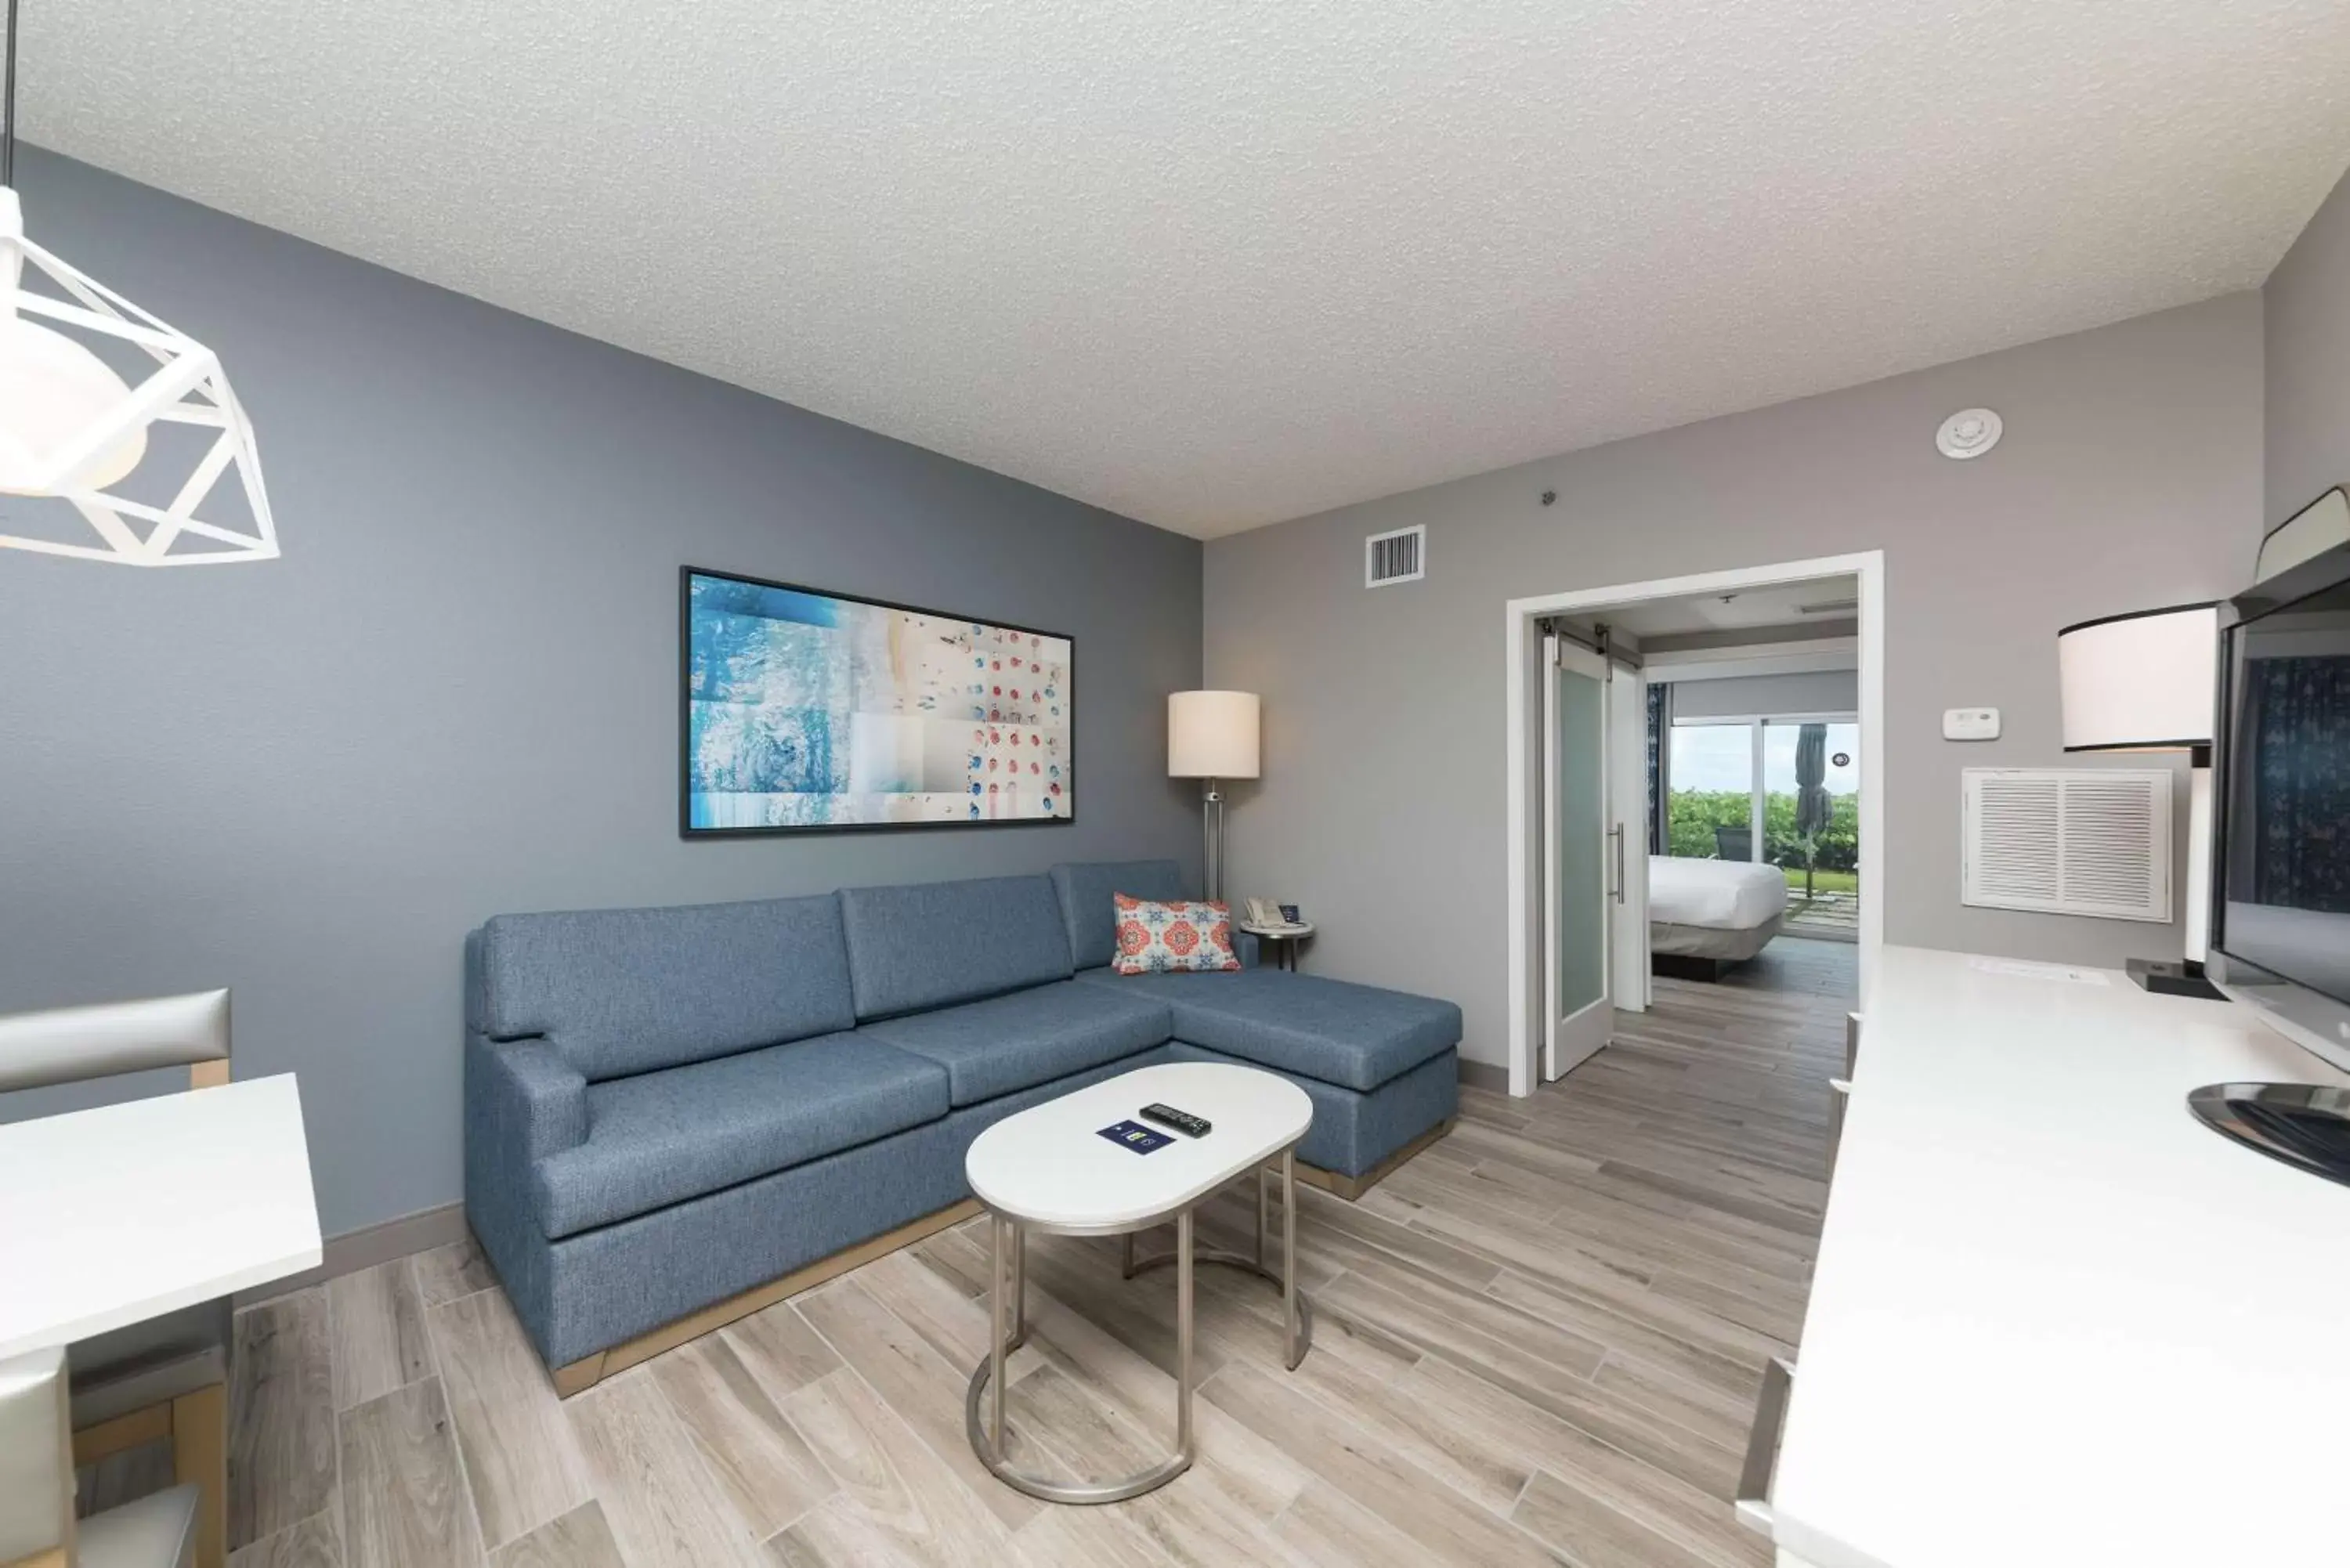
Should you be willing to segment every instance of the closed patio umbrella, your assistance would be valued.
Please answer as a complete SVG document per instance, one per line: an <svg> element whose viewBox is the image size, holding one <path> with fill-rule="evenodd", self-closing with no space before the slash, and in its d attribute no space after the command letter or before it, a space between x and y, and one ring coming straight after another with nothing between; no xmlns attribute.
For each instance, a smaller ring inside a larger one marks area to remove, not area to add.
<svg viewBox="0 0 2350 1568"><path fill-rule="evenodd" d="M1833 808L1825 785L1826 724L1807 722L1800 727L1795 756L1797 794L1794 829L1798 836L1807 837L1829 826ZM1805 895L1808 898L1813 893L1813 864L1816 854L1814 849L1807 851Z"/></svg>

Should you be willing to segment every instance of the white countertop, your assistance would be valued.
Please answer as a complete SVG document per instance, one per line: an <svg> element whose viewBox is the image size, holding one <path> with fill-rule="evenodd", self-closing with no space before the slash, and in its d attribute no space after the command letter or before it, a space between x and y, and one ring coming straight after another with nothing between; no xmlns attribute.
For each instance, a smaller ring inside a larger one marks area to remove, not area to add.
<svg viewBox="0 0 2350 1568"><path fill-rule="evenodd" d="M1217 1064L1177 1063L1142 1068L1081 1088L996 1122L979 1135L967 1152L966 1176L975 1194L992 1210L1018 1220L1068 1232L1115 1233L1167 1214L1207 1194L1301 1139L1311 1126L1312 1103L1304 1091L1280 1076L1253 1068ZM1196 1139L1140 1120L1139 1110L1155 1102L1208 1119L1211 1132ZM1098 1135L1098 1130L1130 1119L1172 1141L1146 1154L1135 1152Z"/></svg>
<svg viewBox="0 0 2350 1568"><path fill-rule="evenodd" d="M295 1076L286 1074L0 1126L0 1358L83 1338L318 1266L322 1248Z"/></svg>
<svg viewBox="0 0 2350 1568"><path fill-rule="evenodd" d="M1888 947L1870 1000L1773 1487L1777 1543L1823 1568L2084 1568L2350 1563L2339 1501L2350 1470L2340 1413L2350 1408L2350 1188L2303 1173L2224 1139L2190 1117L2182 1098L2195 1085L2229 1079L2340 1083L2345 1079L2234 1005L2146 995L2118 971L2081 971L2105 984L1990 971L1966 955Z"/></svg>

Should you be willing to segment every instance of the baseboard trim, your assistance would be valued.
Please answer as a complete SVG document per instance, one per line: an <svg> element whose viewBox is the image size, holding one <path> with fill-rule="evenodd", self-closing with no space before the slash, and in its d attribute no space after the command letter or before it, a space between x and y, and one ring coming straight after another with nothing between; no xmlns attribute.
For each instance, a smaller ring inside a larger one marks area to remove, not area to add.
<svg viewBox="0 0 2350 1568"><path fill-rule="evenodd" d="M1458 1060L1459 1081L1466 1086L1492 1093L1507 1095L1509 1086L1509 1071L1505 1065L1471 1061L1464 1057Z"/></svg>
<svg viewBox="0 0 2350 1568"><path fill-rule="evenodd" d="M243 1308L406 1256L464 1240L468 1232L462 1201L417 1211L324 1239L321 1263L316 1268L236 1294L234 1308Z"/></svg>

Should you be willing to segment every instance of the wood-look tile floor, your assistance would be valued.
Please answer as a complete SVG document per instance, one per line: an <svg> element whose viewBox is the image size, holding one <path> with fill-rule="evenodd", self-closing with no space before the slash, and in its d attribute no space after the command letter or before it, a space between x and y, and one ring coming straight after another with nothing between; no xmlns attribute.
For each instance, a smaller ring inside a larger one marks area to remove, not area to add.
<svg viewBox="0 0 2350 1568"><path fill-rule="evenodd" d="M1317 1311L1315 1349L1295 1374L1281 1369L1277 1298L1259 1282L1203 1268L1199 1276L1200 1461L1159 1493L1103 1509L1044 1506L988 1479L963 1439L964 1379L985 1346L984 1231L954 1229L558 1403L487 1268L465 1248L442 1249L265 1303L242 1314L233 1407L232 1542L238 1568L920 1564L1578 1564L1585 1568L1730 1568L1768 1563L1764 1542L1735 1525L1729 1501L1762 1363L1797 1335L1822 1204L1825 1092L1853 993L1853 947L1783 939L1721 985L1659 981L1655 1007L1565 1081L1525 1101L1465 1089L1459 1128L1355 1205L1301 1189L1301 1272ZM1122 1282L1116 1242L1038 1239L1031 1248L1031 1342L1012 1361L1012 1447L1024 1464L1069 1477L1136 1469L1161 1449L1171 1426L1172 1288L1163 1272ZM1251 1214L1235 1192L1202 1211L1203 1235L1243 1247ZM137 1455L92 1485L120 1494Z"/></svg>

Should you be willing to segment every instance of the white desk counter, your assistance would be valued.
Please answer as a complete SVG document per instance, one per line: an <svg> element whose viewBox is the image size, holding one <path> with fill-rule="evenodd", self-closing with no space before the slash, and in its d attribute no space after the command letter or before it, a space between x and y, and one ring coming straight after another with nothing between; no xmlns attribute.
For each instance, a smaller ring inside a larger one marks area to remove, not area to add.
<svg viewBox="0 0 2350 1568"><path fill-rule="evenodd" d="M2072 1568L2350 1563L2342 1502L2350 1470L2341 1417L2350 1407L2350 1190L2236 1146L2190 1118L2182 1099L2197 1085L2231 1079L2343 1083L2345 1078L2233 1005L2146 995L2117 971L2071 971L2090 981L2000 972L1966 955L1889 947L1870 1000L1772 1491L1777 1544L1819 1568Z"/></svg>
<svg viewBox="0 0 2350 1568"><path fill-rule="evenodd" d="M0 1358L78 1340L318 1266L322 1248L295 1076L281 1075L0 1126Z"/></svg>

